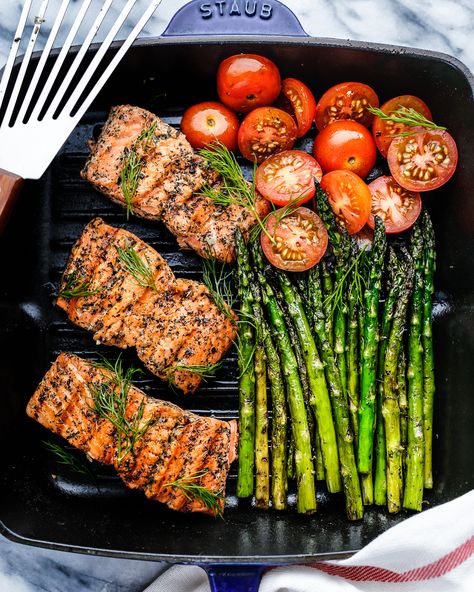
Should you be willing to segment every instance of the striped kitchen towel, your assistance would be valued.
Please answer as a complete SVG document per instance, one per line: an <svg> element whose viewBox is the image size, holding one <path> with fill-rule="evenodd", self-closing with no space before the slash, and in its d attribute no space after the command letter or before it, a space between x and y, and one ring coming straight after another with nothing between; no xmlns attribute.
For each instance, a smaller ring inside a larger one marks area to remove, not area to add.
<svg viewBox="0 0 474 592"><path fill-rule="evenodd" d="M258 592L467 592L474 592L474 490L452 501L416 515L391 528L353 556L345 560L317 562L310 565L287 566L270 569L264 574ZM174 566L147 588L145 592L209 592L210 588L204 572L196 566Z"/></svg>

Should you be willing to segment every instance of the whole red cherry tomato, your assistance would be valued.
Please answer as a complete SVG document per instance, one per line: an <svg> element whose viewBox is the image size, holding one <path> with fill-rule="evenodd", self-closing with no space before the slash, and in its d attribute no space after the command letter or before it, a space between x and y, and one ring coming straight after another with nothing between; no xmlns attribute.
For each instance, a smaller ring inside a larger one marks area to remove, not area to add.
<svg viewBox="0 0 474 592"><path fill-rule="evenodd" d="M283 80L281 94L276 103L276 106L280 107L295 117L298 128L298 137L304 136L310 129L314 120L316 109L316 102L313 94L309 88L302 82L293 78L288 78Z"/></svg>
<svg viewBox="0 0 474 592"><path fill-rule="evenodd" d="M379 107L379 100L377 95L371 87L365 84L357 82L344 82L334 86L324 93L317 105L315 119L316 127L320 130L332 123L339 120L352 120L366 126L370 125L374 117L367 109L368 106Z"/></svg>
<svg viewBox="0 0 474 592"><path fill-rule="evenodd" d="M265 57L252 54L238 54L225 59L219 66L217 74L217 90L221 101L230 108L238 112L246 113L257 107L271 105L279 95L281 86L281 80L279 70L273 62Z"/></svg>
<svg viewBox="0 0 474 592"><path fill-rule="evenodd" d="M423 129L409 135L395 138L390 145L388 152L388 163L391 173L399 185L410 191L419 192L435 189L446 183L452 176L456 168L458 157L457 147L454 139L447 131L436 129L431 130Z"/></svg>
<svg viewBox="0 0 474 592"><path fill-rule="evenodd" d="M377 147L382 155L387 157L389 147L395 135L401 134L411 129L402 123L395 122L388 120L384 120L377 116L373 120L372 131ZM402 95L391 99L382 105L381 109L386 115L390 115L395 111L403 107L415 110L426 118L431 120L432 116L428 107L422 100L415 96L409 95Z"/></svg>
<svg viewBox="0 0 474 592"><path fill-rule="evenodd" d="M374 165L376 158L376 147L371 134L363 125L353 121L340 120L333 123L324 128L316 137L313 150L313 154L325 173L335 170L349 170L363 178L367 176Z"/></svg>
<svg viewBox="0 0 474 592"><path fill-rule="evenodd" d="M237 135L239 126L239 122L235 113L222 104L215 102L203 102L190 107L185 111L180 125L181 129L190 143L195 149L199 149L211 143L219 142L223 144L231 151L237 150Z"/></svg>
<svg viewBox="0 0 474 592"><path fill-rule="evenodd" d="M289 114L279 109L272 107L260 107L250 112L245 118L241 124L238 134L238 142L239 148L243 156L248 159L259 163L276 152L292 148L296 140L297 128L295 121Z"/></svg>

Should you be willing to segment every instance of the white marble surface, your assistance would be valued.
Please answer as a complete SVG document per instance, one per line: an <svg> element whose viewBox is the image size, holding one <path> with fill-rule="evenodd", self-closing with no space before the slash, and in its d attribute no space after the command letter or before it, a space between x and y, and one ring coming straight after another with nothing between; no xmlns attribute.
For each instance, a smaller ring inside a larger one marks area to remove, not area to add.
<svg viewBox="0 0 474 592"><path fill-rule="evenodd" d="M285 0L284 4L291 8L299 18L305 30L312 36L362 40L395 44L440 51L453 55L465 63L470 69L474 71L474 2L469 0ZM0 536L0 592L133 592L141 590L163 569L164 565L135 561L129 561L56 552L17 545ZM0 0L0 68L4 63L22 5L22 0ZM143 36L159 35L177 9L187 2L181 0L163 0L155 16L151 19L143 32ZM113 0L112 17L123 4L122 0ZM146 0L138 0L137 5L138 12L146 4ZM51 0L50 4L52 11L60 0ZM71 5L77 11L78 1ZM100 0L93 0L93 4L100 5ZM122 34L128 30L124 27Z"/></svg>

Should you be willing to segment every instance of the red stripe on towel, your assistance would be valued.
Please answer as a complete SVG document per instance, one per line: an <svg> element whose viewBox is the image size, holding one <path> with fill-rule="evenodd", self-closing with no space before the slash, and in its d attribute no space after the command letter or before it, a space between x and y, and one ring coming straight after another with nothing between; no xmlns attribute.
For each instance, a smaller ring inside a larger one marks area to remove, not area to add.
<svg viewBox="0 0 474 592"><path fill-rule="evenodd" d="M440 577L457 567L469 558L474 552L474 537L471 538L451 552L437 560L427 565L400 573L383 568L370 566L349 566L339 565L323 562L319 562L307 566L319 570L331 575L354 581L368 581L391 582L397 583L421 581Z"/></svg>

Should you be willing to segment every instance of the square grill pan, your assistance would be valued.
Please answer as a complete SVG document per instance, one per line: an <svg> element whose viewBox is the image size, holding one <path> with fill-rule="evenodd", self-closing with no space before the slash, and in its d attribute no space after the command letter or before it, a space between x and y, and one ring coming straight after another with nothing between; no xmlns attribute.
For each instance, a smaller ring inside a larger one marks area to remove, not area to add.
<svg viewBox="0 0 474 592"><path fill-rule="evenodd" d="M97 135L112 105L129 102L149 109L175 126L185 108L193 103L216 98L215 79L217 64L227 56L241 52L262 54L275 61L284 77L302 78L318 95L341 80L360 80L376 88L382 102L400 94L417 94L431 106L434 119L447 126L458 143L460 158L457 173L446 186L424 197L432 215L437 237L438 263L436 278L434 333L436 364L436 399L434 451L434 491L426 493L426 508L453 499L474 487L473 371L474 347L474 190L474 154L471 145L474 126L472 79L462 64L445 55L388 46L297 37L207 37L166 37L136 43L40 181L27 183L0 244L1 269L0 300L0 373L2 405L0 416L0 531L12 540L51 548L132 558L205 563L265 563L298 562L349 555L409 515L389 516L385 509L369 508L359 524L346 521L342 496L327 496L321 487L318 494L319 511L311 517L298 516L293 506L288 512L260 511L235 496L235 469L230 473L225 521L194 515L182 515L127 489L113 473L95 464L96 484L58 467L40 444L52 436L25 416L26 402L60 350L95 359L99 352L114 360L120 350L95 346L90 334L73 326L53 304L55 290L73 244L87 222L97 215L114 225L127 228L156 248L167 260L178 277L200 278L201 264L198 256L178 250L176 242L162 224L133 218L127 224L123 211L78 177L87 155L86 140ZM149 373L136 384L151 395L171 400L188 409L224 419L237 418L236 352L229 353L219 374L191 397L176 396ZM125 351L124 361L140 364L133 353ZM303 146L310 150L312 139L304 139Z"/></svg>

